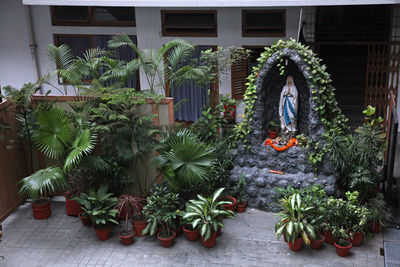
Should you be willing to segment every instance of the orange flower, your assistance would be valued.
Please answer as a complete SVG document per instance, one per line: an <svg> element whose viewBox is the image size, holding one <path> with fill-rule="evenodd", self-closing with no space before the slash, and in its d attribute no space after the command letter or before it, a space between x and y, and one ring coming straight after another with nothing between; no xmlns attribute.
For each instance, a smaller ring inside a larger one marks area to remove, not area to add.
<svg viewBox="0 0 400 267"><path fill-rule="evenodd" d="M273 143L272 139L267 139L264 143L265 146L269 145L275 149L275 150L279 151L283 151L293 146L294 144L295 146L297 142L295 138L290 138L290 139L287 145L282 147L280 147L276 146L274 142Z"/></svg>

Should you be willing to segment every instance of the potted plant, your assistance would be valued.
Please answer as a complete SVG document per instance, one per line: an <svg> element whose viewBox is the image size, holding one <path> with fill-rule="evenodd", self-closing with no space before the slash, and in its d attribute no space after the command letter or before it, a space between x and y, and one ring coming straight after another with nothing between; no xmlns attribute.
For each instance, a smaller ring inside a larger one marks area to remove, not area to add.
<svg viewBox="0 0 400 267"><path fill-rule="evenodd" d="M200 232L197 226L195 229L192 224L192 220L188 218L189 219L183 220L185 221L183 229L184 233L185 231L186 236L189 241L196 241L198 240L200 236ZM185 214L185 212L183 212L183 217Z"/></svg>
<svg viewBox="0 0 400 267"><path fill-rule="evenodd" d="M156 187L153 195L147 198L147 203L143 210L143 212L147 219L147 225L143 232L144 235L149 234L153 237L156 233L163 247L169 247L173 245L176 234L172 229L176 228L175 221L178 213L179 203L178 199L179 195L168 191L167 187Z"/></svg>
<svg viewBox="0 0 400 267"><path fill-rule="evenodd" d="M309 223L308 223L305 214L314 208L306 205L302 200L301 195L297 193L287 197L283 197L280 201L280 205L282 209L280 213L278 214L281 218L279 222L275 225L275 229L277 236L278 240L283 235L285 236L288 242L289 248L293 251L298 251L302 248L303 240L306 244L310 244L310 238L316 239L316 235L314 227Z"/></svg>
<svg viewBox="0 0 400 267"><path fill-rule="evenodd" d="M134 211L135 210L140 210L140 206L139 205L140 199L128 194L122 194L118 199L118 203L116 207L117 208L119 217L123 214L125 218L125 229L119 233L121 240L124 245L129 245L133 243L133 238L135 235L135 231L129 229L129 218L133 217Z"/></svg>
<svg viewBox="0 0 400 267"><path fill-rule="evenodd" d="M368 220L369 226L369 230L373 233L379 233L381 230L382 226L384 226L392 219L392 215L385 202L384 198L382 194L377 194L376 198L372 198L368 201L367 206L369 213Z"/></svg>
<svg viewBox="0 0 400 267"><path fill-rule="evenodd" d="M268 129L267 131L270 138L273 139L277 138L278 137L279 129L278 130L279 124L274 121L269 121L267 125Z"/></svg>
<svg viewBox="0 0 400 267"><path fill-rule="evenodd" d="M238 182L237 182L235 190L233 191L233 195L236 197L237 201L236 208L237 212L241 212L240 213L244 212L246 207L247 203L245 200L244 195L245 187L247 183L246 182L244 175L240 175Z"/></svg>
<svg viewBox="0 0 400 267"><path fill-rule="evenodd" d="M86 193L82 193L78 196L73 198L72 200L76 201L82 208L82 206L86 206L87 210L91 208L91 202L89 202L88 197L89 197ZM86 212L82 210L78 216L81 220L83 225L87 226L92 224L91 218L89 216Z"/></svg>
<svg viewBox="0 0 400 267"><path fill-rule="evenodd" d="M207 198L200 195L199 194L196 200L190 200L188 204L187 202L185 215L182 217L185 219L190 220L192 225L193 229L199 229L203 246L210 248L215 246L218 227L224 227L223 223L217 218L220 216L224 216L228 218L233 218L235 213L231 210L225 210L222 208L224 204L228 204L227 202L219 200L221 193L226 189L220 188L215 191L213 195Z"/></svg>
<svg viewBox="0 0 400 267"><path fill-rule="evenodd" d="M52 166L45 169L40 170L33 174L29 176L24 178L20 181L21 185L19 192L20 195L30 198L32 201L32 206L33 214L35 219L46 219L50 217L51 213L50 199L47 197L51 194L56 192L65 190L68 186L67 181L64 179L63 172L60 168L56 166Z"/></svg>
<svg viewBox="0 0 400 267"><path fill-rule="evenodd" d="M88 226L92 224L91 220L88 214L87 213L82 211L78 216L81 220L83 225Z"/></svg>
<svg viewBox="0 0 400 267"><path fill-rule="evenodd" d="M350 236L345 229L341 228L337 228L333 230L334 241L334 245L336 248L336 252L338 256L342 257L346 257L348 254L352 246L352 245L349 239L350 239Z"/></svg>
<svg viewBox="0 0 400 267"><path fill-rule="evenodd" d="M97 191L91 189L88 194L82 193L79 198L88 200L84 202L82 209L90 217L97 235L98 239L102 241L107 240L110 234L112 224L118 224L116 217L118 210L114 208L118 200L114 197L112 197L112 193L107 193L108 187L107 185L101 185Z"/></svg>

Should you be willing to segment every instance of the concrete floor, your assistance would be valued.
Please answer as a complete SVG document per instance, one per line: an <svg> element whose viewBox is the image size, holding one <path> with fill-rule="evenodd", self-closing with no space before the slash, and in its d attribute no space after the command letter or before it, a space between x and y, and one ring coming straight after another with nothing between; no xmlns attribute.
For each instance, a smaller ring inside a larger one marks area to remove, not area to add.
<svg viewBox="0 0 400 267"><path fill-rule="evenodd" d="M47 220L33 220L31 208L29 203L22 206L3 222L3 238L0 244L0 261L0 266L10 267L59 266L179 266L276 266L384 266L384 259L379 250L383 246L382 235L378 234L361 247L354 247L348 257L342 258L336 255L334 247L325 243L321 251L315 251L306 245L300 252L291 252L283 240L277 242L274 230L274 225L278 219L274 214L250 209L242 214L238 214L234 220L223 220L226 226L217 240L215 248L207 249L202 246L200 241L194 243L187 240L184 235L176 239L175 245L170 248L163 248L155 238L149 237L136 238L135 243L130 246L123 246L120 242L118 235L121 226L113 227L111 239L103 242L98 240L92 228L83 226L78 218L65 215L65 204L61 202L52 202L52 216Z"/></svg>

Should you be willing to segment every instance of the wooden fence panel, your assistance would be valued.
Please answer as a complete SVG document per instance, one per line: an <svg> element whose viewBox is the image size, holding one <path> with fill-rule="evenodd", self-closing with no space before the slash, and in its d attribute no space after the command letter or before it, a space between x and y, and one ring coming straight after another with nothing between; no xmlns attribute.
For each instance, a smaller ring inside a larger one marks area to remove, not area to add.
<svg viewBox="0 0 400 267"><path fill-rule="evenodd" d="M18 137L15 116L15 114L9 109L13 107L7 102L0 103L0 223L19 206L22 200L18 195L19 186L16 184L20 179L28 175L28 169L27 171L25 152L22 140Z"/></svg>

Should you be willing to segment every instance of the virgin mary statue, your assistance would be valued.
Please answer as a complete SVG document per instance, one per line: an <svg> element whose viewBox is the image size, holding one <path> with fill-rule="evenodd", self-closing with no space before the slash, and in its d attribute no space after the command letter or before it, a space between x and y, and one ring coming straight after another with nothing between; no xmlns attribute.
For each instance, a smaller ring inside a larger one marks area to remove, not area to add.
<svg viewBox="0 0 400 267"><path fill-rule="evenodd" d="M286 136L290 136L290 137L294 136L297 130L297 120L298 98L298 93L295 85L292 76L288 76L287 79L286 84L283 88L280 95L279 109L279 113L281 125L281 132Z"/></svg>

